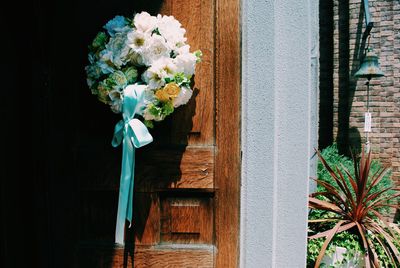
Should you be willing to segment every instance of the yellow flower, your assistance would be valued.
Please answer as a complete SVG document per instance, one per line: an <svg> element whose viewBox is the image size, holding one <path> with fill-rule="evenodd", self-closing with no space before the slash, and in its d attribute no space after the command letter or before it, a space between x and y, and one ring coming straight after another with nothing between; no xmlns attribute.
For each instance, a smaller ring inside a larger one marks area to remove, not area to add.
<svg viewBox="0 0 400 268"><path fill-rule="evenodd" d="M181 89L180 88L176 83L167 83L169 84L165 85L163 89L160 89L155 92L155 95L159 101L164 102L166 102L174 100L179 94Z"/></svg>
<svg viewBox="0 0 400 268"><path fill-rule="evenodd" d="M175 98L179 95L180 91L180 87L175 83L168 83L164 88L164 89L167 93L169 95L174 98Z"/></svg>
<svg viewBox="0 0 400 268"><path fill-rule="evenodd" d="M162 89L158 90L155 93L156 98L160 101L163 102L168 102L169 100L169 95Z"/></svg>

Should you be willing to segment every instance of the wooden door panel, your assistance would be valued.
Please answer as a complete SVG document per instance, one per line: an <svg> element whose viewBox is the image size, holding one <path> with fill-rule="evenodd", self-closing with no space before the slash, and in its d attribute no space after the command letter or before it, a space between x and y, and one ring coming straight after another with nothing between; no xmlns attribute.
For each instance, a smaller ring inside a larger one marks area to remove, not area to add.
<svg viewBox="0 0 400 268"><path fill-rule="evenodd" d="M134 236L136 245L143 245L147 246L159 244L170 244L174 243L181 244L213 244L213 192L181 192L183 191L174 192L164 191L166 192L155 192L151 193L147 192L136 192L134 201L137 207L134 212L134 217L133 228L127 229L126 236L126 240L129 244Z"/></svg>
<svg viewBox="0 0 400 268"><path fill-rule="evenodd" d="M135 187L138 192L171 189L214 189L214 146L194 147L188 147L180 149L173 149L169 148L163 149L148 149L144 148L142 152L138 152L137 163L137 167L135 173Z"/></svg>
<svg viewBox="0 0 400 268"><path fill-rule="evenodd" d="M161 219L160 242L166 244L213 244L213 195L202 193L204 194L196 195L176 196L177 195L163 196L161 199Z"/></svg>
<svg viewBox="0 0 400 268"><path fill-rule="evenodd" d="M163 248L161 245L160 247L151 249L143 250L135 252L134 267L154 267L161 268L168 267L172 268L193 267L210 268L214 266L214 251L213 247L201 247L189 249L184 247L177 247L173 248L169 247ZM184 258L181 256L185 256Z"/></svg>
<svg viewBox="0 0 400 268"><path fill-rule="evenodd" d="M121 248L113 248L105 246L106 247L96 247L95 251L92 247L82 247L79 253L79 258L81 261L75 266L80 268L97 267L103 267L124 268L128 267L143 268L210 268L214 267L214 262L213 257L215 253L214 247L200 246L196 248L189 249L182 247L181 248L177 247L173 248L161 246L150 248L141 248L132 252L126 250ZM187 258L182 258L183 254Z"/></svg>

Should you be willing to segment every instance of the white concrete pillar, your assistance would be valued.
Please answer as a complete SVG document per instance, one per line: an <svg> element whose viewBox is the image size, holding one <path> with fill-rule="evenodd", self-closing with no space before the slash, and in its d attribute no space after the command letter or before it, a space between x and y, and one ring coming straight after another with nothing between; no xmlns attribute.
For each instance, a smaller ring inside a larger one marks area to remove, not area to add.
<svg viewBox="0 0 400 268"><path fill-rule="evenodd" d="M318 74L315 70L318 60L313 60L313 45L315 50L315 32L319 29L314 25L318 7L318 1L314 0L261 1L257 0L242 0L242 87L243 91L242 102L242 146L243 154L241 208L241 267L255 268L260 267L305 267L306 260L307 212L307 204L309 177L313 172L310 168L310 159L317 141L317 96L316 83Z"/></svg>

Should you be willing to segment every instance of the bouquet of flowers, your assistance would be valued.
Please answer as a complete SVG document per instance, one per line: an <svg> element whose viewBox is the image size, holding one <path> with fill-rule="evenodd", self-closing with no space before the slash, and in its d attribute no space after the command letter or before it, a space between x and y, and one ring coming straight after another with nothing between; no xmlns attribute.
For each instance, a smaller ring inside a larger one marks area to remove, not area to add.
<svg viewBox="0 0 400 268"><path fill-rule="evenodd" d="M133 19L121 16L117 16L104 26L105 31L99 32L89 47L89 64L86 68L88 86L101 102L111 105L112 112L121 113L125 89L129 86L143 89L143 95L136 108L135 114L141 117L147 127L153 127L153 121L160 121L173 112L176 107L186 104L192 96L191 79L195 72L195 66L201 59L201 51L190 53L190 46L186 43L185 30L173 16L166 16L160 15L152 16L145 12L135 14Z"/></svg>
<svg viewBox="0 0 400 268"><path fill-rule="evenodd" d="M135 159L135 149L151 143L153 139L146 127L153 127L153 121L160 121L173 112L176 107L186 104L192 96L191 79L195 72L195 67L201 58L201 51L190 53L190 46L186 43L185 30L173 16L152 16L145 12L136 14L132 20L122 16L117 16L104 26L105 31L99 32L89 47L89 64L86 68L88 85L99 100L111 106L112 111L122 114L122 120L116 124L112 144L115 148L122 143L122 163L117 218L116 222L115 243L124 244L124 238L125 220L132 222L132 213Z"/></svg>

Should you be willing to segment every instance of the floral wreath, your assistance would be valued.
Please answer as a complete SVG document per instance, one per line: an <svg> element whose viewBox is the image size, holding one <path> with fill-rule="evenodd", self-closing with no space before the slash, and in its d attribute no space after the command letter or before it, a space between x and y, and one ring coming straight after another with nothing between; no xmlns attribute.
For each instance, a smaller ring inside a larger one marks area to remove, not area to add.
<svg viewBox="0 0 400 268"><path fill-rule="evenodd" d="M190 85L196 64L200 62L202 54L199 50L193 53L190 52L190 46L186 43L185 30L173 16L152 16L144 11L135 15L133 19L122 16L117 16L111 20L103 27L107 31L102 31L97 34L89 48L89 65L85 68L87 75L87 83L93 94L97 96L100 101L110 106L113 112L122 114L122 120L116 124L112 144L115 147L122 144L123 150L117 218L116 222L115 243L124 244L125 219L132 223L135 148L139 148L150 143L153 139L148 130L154 126L154 121L162 121L178 107L187 103L191 97L193 92Z"/></svg>
<svg viewBox="0 0 400 268"><path fill-rule="evenodd" d="M161 121L178 107L187 103L191 97L193 92L190 86L191 79L195 72L196 63L200 62L202 54L200 50L190 54L190 46L186 43L185 30L173 16L152 16L145 12L137 13L132 20L122 16L117 16L104 26L105 31L99 32L89 47L89 64L86 68L87 78L87 83L93 94L97 96L99 100L111 106L112 111L118 113L122 112L122 105L124 97L124 91L129 85L143 89L143 97L136 114L142 117L145 125L153 128L153 121Z"/></svg>

